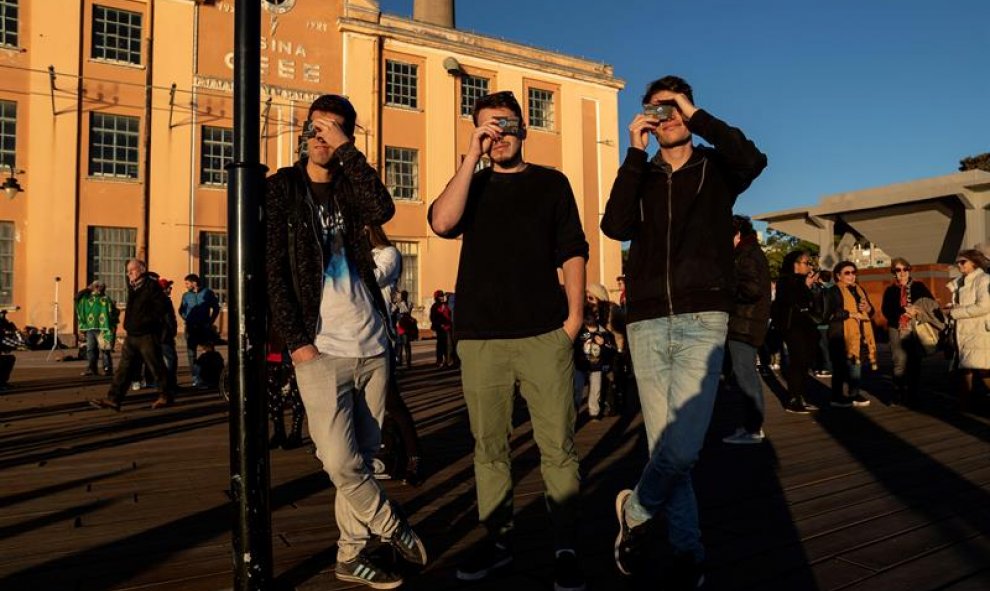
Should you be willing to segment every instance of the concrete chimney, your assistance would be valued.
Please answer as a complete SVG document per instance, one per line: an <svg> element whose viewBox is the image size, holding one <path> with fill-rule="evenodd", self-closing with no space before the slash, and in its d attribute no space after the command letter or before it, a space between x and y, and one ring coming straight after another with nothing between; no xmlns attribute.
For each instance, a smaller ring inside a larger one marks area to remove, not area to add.
<svg viewBox="0 0 990 591"><path fill-rule="evenodd" d="M455 28L455 9L454 4L455 0L414 0L413 17L414 20L439 26L450 28Z"/></svg>

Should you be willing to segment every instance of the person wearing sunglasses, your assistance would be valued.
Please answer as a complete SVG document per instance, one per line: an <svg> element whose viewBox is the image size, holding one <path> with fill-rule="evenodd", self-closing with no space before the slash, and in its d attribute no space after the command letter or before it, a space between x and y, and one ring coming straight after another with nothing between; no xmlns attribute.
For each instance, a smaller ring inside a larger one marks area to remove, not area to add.
<svg viewBox="0 0 990 591"><path fill-rule="evenodd" d="M876 371L876 343L871 319L875 310L865 290L857 282L857 266L849 261L841 261L832 269L836 283L830 291L832 315L829 332L830 355L833 362L832 393L831 406L840 408L868 406L871 402L860 393L863 363L867 363ZM843 393L843 384L848 385L848 394Z"/></svg>
<svg viewBox="0 0 990 591"><path fill-rule="evenodd" d="M969 405L977 380L981 380L986 388L990 389L990 331L987 327L990 322L990 276L984 270L990 266L990 261L979 249L962 250L957 256L956 264L961 275L947 286L953 295L951 304L946 307L946 314L955 321L955 332L957 351L954 366L958 369L961 380L959 405L964 409Z"/></svg>
<svg viewBox="0 0 990 591"><path fill-rule="evenodd" d="M897 257L892 260L891 271L894 281L884 292L881 307L881 311L887 323L891 352L893 360L893 381L895 388L893 402L916 401L920 379L921 361L925 352L912 329L913 305L924 298L934 298L923 282L914 281L911 275L911 264L903 257Z"/></svg>
<svg viewBox="0 0 990 591"><path fill-rule="evenodd" d="M815 302L811 288L818 280L809 252L802 250L796 250L786 254L780 266L775 297L771 306L771 318L774 326L782 336L788 352L788 362L784 370L784 377L788 388L789 399L784 406L785 411L797 414L808 414L817 408L806 402L805 395L810 366L815 357L819 335L816 321L813 317Z"/></svg>

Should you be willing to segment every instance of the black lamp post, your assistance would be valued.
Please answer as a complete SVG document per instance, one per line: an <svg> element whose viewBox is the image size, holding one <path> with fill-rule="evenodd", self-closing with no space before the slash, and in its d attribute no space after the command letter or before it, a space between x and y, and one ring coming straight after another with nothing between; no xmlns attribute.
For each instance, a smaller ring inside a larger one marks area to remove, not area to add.
<svg viewBox="0 0 990 591"><path fill-rule="evenodd" d="M263 591L273 588L271 529L265 383L266 313L264 274L264 227L263 196L266 168L259 159L261 0L235 0L233 161L229 165L228 207L229 265L228 271L230 327L229 333L230 425L231 490L235 513L232 535L234 591Z"/></svg>

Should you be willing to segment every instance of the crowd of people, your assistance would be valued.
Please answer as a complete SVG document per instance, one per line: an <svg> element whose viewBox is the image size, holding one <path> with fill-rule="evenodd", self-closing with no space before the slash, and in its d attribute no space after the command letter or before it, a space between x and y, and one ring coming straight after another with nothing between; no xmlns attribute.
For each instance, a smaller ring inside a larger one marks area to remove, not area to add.
<svg viewBox="0 0 990 591"><path fill-rule="evenodd" d="M976 389L990 389L990 360L980 353L990 337L983 322L990 319L990 290L985 297L981 290L989 261L981 250L970 249L959 252L957 263L960 275L946 286L949 292L942 305L923 282L914 280L910 263L903 256L892 259L890 270L892 280L883 292L881 306L877 309L863 286L857 282L858 269L854 262L842 260L830 270L817 271L811 253L801 250L792 251L784 257L779 273L773 297L770 330L781 335L785 362L783 372L789 397L784 407L788 412L806 414L819 409L806 401L805 392L812 377L831 377L828 405L835 408L866 407L872 402L861 390L865 373L878 371L878 321L882 315L892 359L891 381L893 388L890 404L918 404L923 358L938 351L950 359L949 370L956 377L959 406L967 408Z"/></svg>
<svg viewBox="0 0 990 591"><path fill-rule="evenodd" d="M521 152L527 134L519 102L508 90L483 96L474 104L471 142L457 171L429 208L428 224L440 238L462 240L455 291L436 290L427 318L436 340L436 368L459 368L473 443L478 519L486 535L462 557L455 575L465 581L483 580L513 562L514 507L509 440L515 396L525 399L539 452L550 517L556 591L580 591L586 587L577 548L581 484L574 430L585 400L590 421L629 411L633 392L642 411L648 453L634 486L617 494L614 561L626 576L650 568L644 557L653 519L663 514L672 555L662 579L672 589L696 589L704 580L705 557L691 472L702 448L722 378L743 395L737 429L722 440L731 445L763 442L766 407L758 368L780 363L789 394L784 411L813 413L806 391L812 375L831 378L830 406L840 408L870 405L862 389L864 371L877 371L877 312L886 318L898 401L917 400L920 360L939 341L954 337L960 378L967 393L990 383L990 280L987 259L977 250L960 252L951 305L940 306L901 257L892 263L893 280L878 311L857 279L857 266L847 260L820 274L810 253L798 250L784 256L775 284L750 219L732 214L735 201L765 169L768 159L744 133L694 105L693 89L682 78L671 75L651 82L643 98L644 109L628 126L630 145L615 180L600 225L605 236L629 243L629 256L614 302L605 286L587 281L585 267L590 252L569 180L557 170L527 162ZM300 448L304 421L320 461L336 488L337 578L379 589L400 587L404 576L365 550L373 538L388 543L405 562L426 565L427 546L379 482L383 441L402 446L402 464L387 471L415 485L421 480L422 454L413 418L399 391L397 372L412 365L411 343L421 336L408 293L398 289L403 259L382 228L396 210L389 192L353 141L357 113L345 96L323 95L310 105L304 137L309 155L269 177L266 192L266 272L271 323L267 349L271 448ZM119 364L111 364L118 326L117 307L97 281L77 296L78 327L87 347L85 375L113 375L108 393L91 404L118 411L138 366L145 366L159 395L151 408L171 406L177 390L175 340L178 328L167 282L136 259L127 263L128 292ZM188 275L180 307L194 386L217 386L223 359L214 349L219 301L196 275ZM782 362L769 361L777 348L787 350ZM283 422L286 404L293 414L288 432ZM652 139L660 149L648 155Z"/></svg>

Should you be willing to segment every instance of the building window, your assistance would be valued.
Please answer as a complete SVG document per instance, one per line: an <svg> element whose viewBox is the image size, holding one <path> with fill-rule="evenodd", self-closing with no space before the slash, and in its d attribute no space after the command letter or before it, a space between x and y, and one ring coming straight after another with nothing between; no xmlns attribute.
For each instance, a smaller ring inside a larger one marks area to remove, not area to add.
<svg viewBox="0 0 990 591"><path fill-rule="evenodd" d="M93 9L92 44L91 57L95 59L134 64L141 64L141 40L142 14L95 5Z"/></svg>
<svg viewBox="0 0 990 591"><path fill-rule="evenodd" d="M406 107L415 109L418 105L417 82L417 65L390 60L386 60L386 104Z"/></svg>
<svg viewBox="0 0 990 591"><path fill-rule="evenodd" d="M201 132L201 164L200 183L204 185L227 186L227 172L224 167L232 160L233 139L232 134L232 129L208 126L203 126Z"/></svg>
<svg viewBox="0 0 990 591"><path fill-rule="evenodd" d="M12 101L4 101L0 100L0 170L4 169L4 164L14 170L16 162L16 119L17 103Z"/></svg>
<svg viewBox="0 0 990 591"><path fill-rule="evenodd" d="M463 76L461 79L461 115L467 117L472 117L474 106L477 100L485 95L489 94L489 79L475 76Z"/></svg>
<svg viewBox="0 0 990 591"><path fill-rule="evenodd" d="M0 0L0 46L18 47L18 0Z"/></svg>
<svg viewBox="0 0 990 591"><path fill-rule="evenodd" d="M91 113L89 159L89 175L122 178L138 178L139 144L139 118L99 113Z"/></svg>
<svg viewBox="0 0 990 591"><path fill-rule="evenodd" d="M227 305L227 234L223 232L205 232L200 233L200 276L204 285L214 291L220 301L221 305Z"/></svg>
<svg viewBox="0 0 990 591"><path fill-rule="evenodd" d="M15 243L14 228L14 222L10 221L0 221L0 306L13 306L14 257L14 247Z"/></svg>
<svg viewBox="0 0 990 591"><path fill-rule="evenodd" d="M136 256L136 228L90 226L88 230L88 281L101 280L107 287L107 293L116 303L125 303L127 295L126 263Z"/></svg>
<svg viewBox="0 0 990 591"><path fill-rule="evenodd" d="M418 151L414 149L391 147L387 146L385 152L385 181L388 189L394 199L409 200L419 200L418 189Z"/></svg>
<svg viewBox="0 0 990 591"><path fill-rule="evenodd" d="M409 303L412 309L418 307L419 282L418 279L419 271L418 262L419 250L417 242L394 241L393 244L400 253L402 258L402 269L397 285L398 292L405 291L409 293Z"/></svg>
<svg viewBox="0 0 990 591"><path fill-rule="evenodd" d="M554 126L554 92L536 88L529 88L528 92L529 124L531 127L548 130L552 130Z"/></svg>

